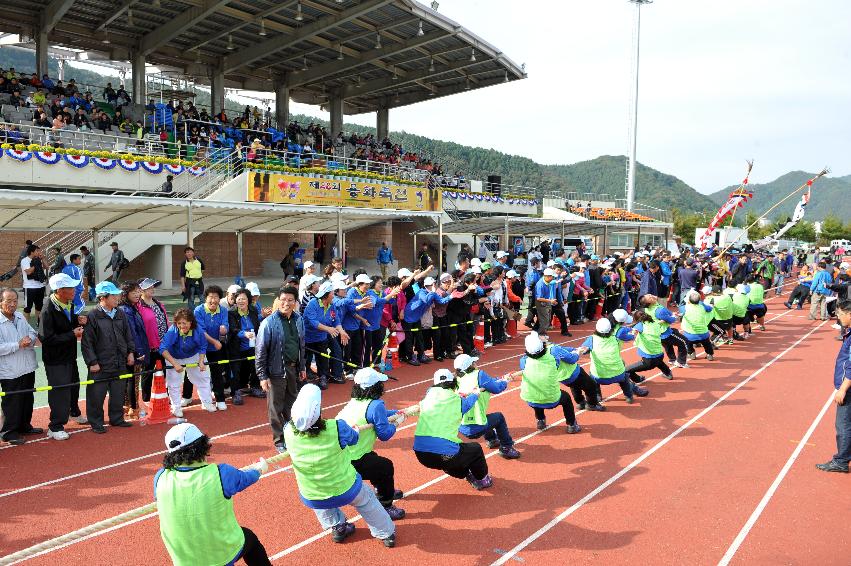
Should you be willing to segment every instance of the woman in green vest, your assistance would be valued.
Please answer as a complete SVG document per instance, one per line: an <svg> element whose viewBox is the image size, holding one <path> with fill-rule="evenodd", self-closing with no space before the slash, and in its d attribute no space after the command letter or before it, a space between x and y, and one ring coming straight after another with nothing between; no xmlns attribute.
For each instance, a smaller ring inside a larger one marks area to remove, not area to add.
<svg viewBox="0 0 851 566"><path fill-rule="evenodd" d="M733 302L729 295L722 292L720 286L716 286L710 288L706 294L706 302L714 308L714 317L710 324L711 330L716 334L713 338L713 343L716 347L723 343L726 344L733 344L733 327L732 323L733 313Z"/></svg>
<svg viewBox="0 0 851 566"><path fill-rule="evenodd" d="M685 338L693 345L702 345L709 361L714 360L714 348L710 339L710 335L708 326L714 311L713 307L708 305L701 301L700 292L693 290L688 293L684 313L681 324L682 332Z"/></svg>
<svg viewBox="0 0 851 566"><path fill-rule="evenodd" d="M359 426L350 427L343 419L321 419L321 390L314 384L308 383L302 387L291 409L291 421L286 424L284 430L285 443L291 459L302 502L314 511L323 529L330 529L334 543L341 543L355 532L355 526L348 522L340 507L350 504L356 508L368 526L373 537L382 541L386 547L394 547L396 542L395 527L385 508L379 502L373 489L364 484L360 475L351 464L351 455L347 447L356 446L359 440Z"/></svg>
<svg viewBox="0 0 851 566"><path fill-rule="evenodd" d="M574 373L578 355L556 345L547 347L536 332L531 332L525 339L526 356L521 357L519 364L523 377L521 385L520 396L533 410L537 421L536 425L538 430L544 430L547 426L544 410L561 406L567 426L565 431L569 434L576 434L582 430L576 419L575 412L570 396L560 388L560 383L570 378ZM589 403L597 398L596 388L592 387L586 391Z"/></svg>
<svg viewBox="0 0 851 566"><path fill-rule="evenodd" d="M476 406L479 396L479 388L473 388L465 397L459 396L456 376L446 369L440 369L435 372L433 379L433 386L429 388L425 398L420 403L420 413L416 428L413 448L418 461L427 468L440 470L453 477L467 480L475 489L479 490L491 487L493 483L481 445L474 442L463 443L457 435L464 415Z"/></svg>
<svg viewBox="0 0 851 566"><path fill-rule="evenodd" d="M658 368L662 373L663 377L669 380L674 379L670 368L664 361L664 350L661 339L664 328L656 319L645 311L640 309L634 312L632 316L635 323L632 327L635 338L636 348L641 360L626 367L626 373L638 373Z"/></svg>
<svg viewBox="0 0 851 566"><path fill-rule="evenodd" d="M726 293L730 295L733 302L733 317L732 321L734 334L734 340L744 341L750 334L751 327L747 312L747 308L750 302L750 300L747 294L745 285L740 284L734 288L726 288ZM740 336L736 330L736 326L742 325L743 332Z"/></svg>
<svg viewBox="0 0 851 566"><path fill-rule="evenodd" d="M515 459L520 457L520 453L514 447L514 442L510 434L505 417L501 412L487 413L491 394L499 394L506 390L508 384L511 380L511 376L501 379L495 379L475 366L478 359L462 353L453 361L459 386L458 390L461 395L468 395L477 389L480 391L477 402L471 410L464 414L459 432L467 438L475 439L483 436L488 443L488 448L493 449L499 447L500 456L507 459Z"/></svg>
<svg viewBox="0 0 851 566"><path fill-rule="evenodd" d="M395 435L398 425L405 421L405 413L386 409L384 402L381 398L384 392L383 382L388 381L388 376L378 372L374 368L367 367L360 369L355 373L351 399L336 417L352 425L359 427L359 439L356 445L348 447L352 465L362 478L371 482L375 489L379 501L393 520L399 520L405 517L405 511L395 506L393 502L403 497L403 493L395 489L394 478L394 466L391 460L378 455L374 450L374 445L377 439L386 442ZM388 420L389 416L394 416L394 423ZM361 428L368 423L372 428Z"/></svg>
<svg viewBox="0 0 851 566"><path fill-rule="evenodd" d="M764 302L765 288L753 275L748 278L747 282L749 287L748 296L750 303L748 307L748 312L749 322L757 321L760 330L765 331L765 322L764 318L767 312L767 308Z"/></svg>
<svg viewBox="0 0 851 566"><path fill-rule="evenodd" d="M634 403L634 396L644 397L648 395L648 390L633 383L632 374L626 371L626 367L621 355L621 342L634 340L634 336L631 329L617 324L607 317L603 317L596 322L595 333L587 338L578 351L583 354L590 352L591 361L590 368L590 375L599 384L608 384L617 383L621 388L628 404Z"/></svg>
<svg viewBox="0 0 851 566"><path fill-rule="evenodd" d="M250 566L270 565L266 550L252 531L239 525L234 514L232 497L255 483L269 468L264 458L245 472L226 464L209 464L206 460L211 448L210 440L192 423L183 423L172 427L165 436L166 452L162 467L154 477L154 491L159 515L161 536L173 563L177 566L213 566L230 565L241 559Z"/></svg>

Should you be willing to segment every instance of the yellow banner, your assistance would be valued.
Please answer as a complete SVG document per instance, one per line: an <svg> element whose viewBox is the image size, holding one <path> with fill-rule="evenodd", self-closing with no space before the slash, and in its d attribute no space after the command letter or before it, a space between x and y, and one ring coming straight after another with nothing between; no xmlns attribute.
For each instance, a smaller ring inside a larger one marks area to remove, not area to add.
<svg viewBox="0 0 851 566"><path fill-rule="evenodd" d="M344 180L318 176L312 177L287 174L278 174L259 171L248 171L247 201L260 202L328 206L340 206L418 211L441 211L441 192L417 186L399 184L385 181L359 180Z"/></svg>

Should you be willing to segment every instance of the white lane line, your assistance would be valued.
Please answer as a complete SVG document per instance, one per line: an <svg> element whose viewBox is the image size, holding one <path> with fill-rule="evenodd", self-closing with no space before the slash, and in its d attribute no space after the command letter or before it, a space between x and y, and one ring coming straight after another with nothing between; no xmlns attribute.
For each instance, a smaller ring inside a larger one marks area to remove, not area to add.
<svg viewBox="0 0 851 566"><path fill-rule="evenodd" d="M568 517L584 506L588 502L628 473L687 429L755 378L824 325L826 321L823 322L813 328L799 339L711 404L630 463L625 467L554 518L494 562L490 566L497 566L505 563Z"/></svg>
<svg viewBox="0 0 851 566"><path fill-rule="evenodd" d="M834 396L832 392L826 402L793 452L751 515L719 562L719 566L727 566L730 562L754 526L780 485L799 456L807 442L810 438L830 407L834 402Z"/></svg>

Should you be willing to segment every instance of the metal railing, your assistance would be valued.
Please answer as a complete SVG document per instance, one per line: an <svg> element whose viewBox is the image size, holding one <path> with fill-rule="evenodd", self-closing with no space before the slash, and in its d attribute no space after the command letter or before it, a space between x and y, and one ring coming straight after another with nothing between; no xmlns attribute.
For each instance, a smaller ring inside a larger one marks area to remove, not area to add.
<svg viewBox="0 0 851 566"><path fill-rule="evenodd" d="M158 138L148 137L141 139L132 134L108 134L88 129L81 130L74 126L69 126L59 129L38 126L21 123L0 122L0 143L23 144L35 144L58 148L97 151L108 151L120 154L125 153L145 155L166 156L167 145L160 142ZM10 134L14 131L20 132L20 137L15 134Z"/></svg>
<svg viewBox="0 0 851 566"><path fill-rule="evenodd" d="M177 177L176 182L173 187L174 195L178 197L190 197L194 199L204 199L221 187L235 175L236 151L229 148L220 148L213 151L210 155L196 161L194 165L206 167L205 175L197 177L186 172Z"/></svg>

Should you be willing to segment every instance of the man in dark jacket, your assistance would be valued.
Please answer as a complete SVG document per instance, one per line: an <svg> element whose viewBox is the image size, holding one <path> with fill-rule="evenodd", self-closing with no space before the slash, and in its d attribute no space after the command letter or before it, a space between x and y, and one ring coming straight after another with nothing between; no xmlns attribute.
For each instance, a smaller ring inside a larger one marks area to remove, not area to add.
<svg viewBox="0 0 851 566"><path fill-rule="evenodd" d="M298 383L306 381L305 344L304 323L295 308L297 304L298 289L290 286L280 289L277 299L277 311L262 321L257 336L255 365L257 374L261 387L267 394L268 410L274 445L280 453L285 450L283 426L291 417L290 412L298 392Z"/></svg>
<svg viewBox="0 0 851 566"><path fill-rule="evenodd" d="M74 314L73 302L76 286L80 283L66 274L61 273L51 277L49 282L52 292L41 314L39 329L39 339L42 345L42 357L48 384L53 387L48 393L48 402L50 409L50 418L47 436L56 440L65 440L70 437L64 428L71 416L80 425L88 422L79 409L79 372L77 364L77 341L83 334L86 317Z"/></svg>
<svg viewBox="0 0 851 566"><path fill-rule="evenodd" d="M89 377L96 382L87 386L86 396L87 414L93 431L97 433L105 433L103 407L105 396L109 393L109 418L111 426L130 427L130 423L124 420L124 411L123 407L125 383L116 378L126 370L126 366L134 366L134 342L129 325L122 311L117 308L121 291L111 282L107 281L98 284L95 289L99 305L91 311L83 333L82 344L82 352L84 360L89 369Z"/></svg>

